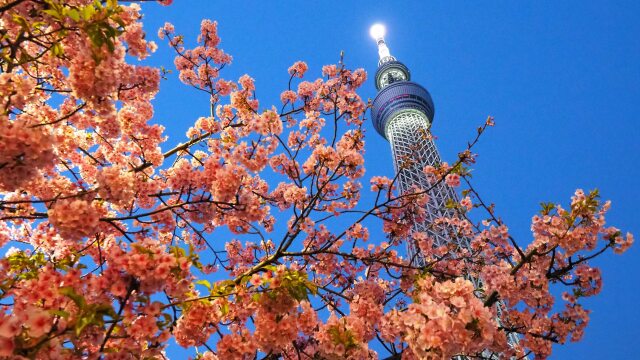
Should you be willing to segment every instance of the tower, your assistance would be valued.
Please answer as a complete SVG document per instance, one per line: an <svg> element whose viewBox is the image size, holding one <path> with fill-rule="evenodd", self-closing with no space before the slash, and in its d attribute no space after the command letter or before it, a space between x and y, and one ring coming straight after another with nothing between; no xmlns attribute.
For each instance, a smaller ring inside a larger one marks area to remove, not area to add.
<svg viewBox="0 0 640 360"><path fill-rule="evenodd" d="M424 189L432 188L429 192L430 199L426 207L426 219L414 225L414 230L428 233L437 247L454 241L460 246L468 246L465 239L451 239L446 233L434 230L429 226L437 218L454 216L453 210L446 208L447 201L458 201L455 191L443 182L433 184L423 170L427 166L438 166L441 162L440 156L431 136L430 129L435 114L433 101L428 91L422 86L412 81L408 67L391 55L384 39L384 27L378 24L371 27L371 35L377 43L379 55L378 68L375 75L375 85L378 93L373 102L372 113L372 121L377 132L389 141L397 177L398 187L401 192L406 192L414 186ZM424 265L424 259L415 245L409 241L408 248L409 256L417 266Z"/></svg>
<svg viewBox="0 0 640 360"><path fill-rule="evenodd" d="M392 56L384 40L385 30L382 25L378 24L371 27L370 33L377 43L379 56L378 68L375 75L375 85L378 93L373 102L372 111L372 119L375 130L390 143L399 190L403 193L416 186L421 189L429 190L429 200L426 206L426 215L423 221L414 223L414 231L427 233L433 240L434 247L452 243L461 249L470 247L468 238L453 238L445 231L433 229L430 225L438 218L447 218L455 216L455 211L446 206L449 201L458 202L456 192L443 181L434 182L423 172L426 166L439 166L441 162L440 156L431 136L430 129L435 114L434 103L428 91L422 86L412 81L408 67ZM408 241L408 254L414 265L420 267L426 265L425 260L414 242ZM516 333L507 333L507 340L511 347L518 346L519 339ZM466 275L476 289L482 288L482 280ZM504 303L497 301L498 323L502 323L501 319ZM499 358L496 354L486 353L486 357L490 359ZM466 359L466 357L458 356L456 360ZM526 356L521 359L527 360Z"/></svg>

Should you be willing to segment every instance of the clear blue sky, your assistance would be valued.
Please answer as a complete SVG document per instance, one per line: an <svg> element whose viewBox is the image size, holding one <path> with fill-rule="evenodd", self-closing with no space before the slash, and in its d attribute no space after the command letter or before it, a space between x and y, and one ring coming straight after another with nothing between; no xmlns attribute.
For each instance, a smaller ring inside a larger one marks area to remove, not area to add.
<svg viewBox="0 0 640 360"><path fill-rule="evenodd" d="M452 161L487 115L494 115L497 125L487 133L476 150L480 153L474 174L475 184L484 196L491 200L518 240L523 243L530 241L530 220L542 201L567 202L575 188L599 188L603 197L613 201L608 223L640 236L637 211L640 200L639 137L637 110L640 100L640 1L598 1L532 2L496 1L479 3L440 1L298 1L264 2L175 0L169 8L144 3L148 37L156 40L156 31L166 20L175 24L178 31L194 38L202 18L218 20L223 49L235 57L233 64L222 73L225 78L236 79L245 72L255 78L262 105L279 104L278 96L288 80L286 69L296 60L307 60L312 78L320 76L320 66L336 62L342 49L348 66L364 68L373 76L377 59L375 45L368 36L368 27L375 22L384 22L388 29L387 41L393 54L411 68L413 79L427 87L435 100L436 115L433 129L443 158ZM553 359L604 359L637 356L640 314L640 247L639 243L623 256L608 256L597 261L604 273L603 293L586 303L593 310L591 323L581 343L555 347ZM171 145L184 140L184 132L196 118L208 114L207 99L178 84L174 73L163 85L156 102L156 121L167 126ZM368 176L393 173L388 145L368 123L366 164ZM165 44L159 42L160 48L151 63L172 68L173 57ZM360 93L364 98L376 96L373 82L369 82Z"/></svg>

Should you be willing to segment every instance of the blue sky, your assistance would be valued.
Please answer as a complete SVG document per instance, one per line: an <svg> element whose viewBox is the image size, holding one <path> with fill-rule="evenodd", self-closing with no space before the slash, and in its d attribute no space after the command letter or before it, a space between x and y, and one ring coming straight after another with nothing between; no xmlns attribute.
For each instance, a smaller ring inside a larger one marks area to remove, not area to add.
<svg viewBox="0 0 640 360"><path fill-rule="evenodd" d="M384 22L388 29L387 41L393 55L410 67L413 79L430 89L436 109L433 131L439 137L438 146L444 160L455 160L455 154L465 147L487 115L494 115L497 125L486 134L476 150L480 155L474 170L474 183L484 197L495 203L498 211L520 243L530 242L530 221L541 201L566 202L576 188L599 188L603 198L613 200L608 223L640 236L636 206L640 203L637 110L640 94L640 2L624 1L507 2L393 1L256 2L195 0L177 0L167 9L153 4L143 4L148 37L157 41L156 30L167 20L180 32L194 38L202 18L218 20L223 49L235 57L232 65L224 70L223 77L234 80L246 72L256 79L257 93L263 107L279 103L279 95L288 82L287 68L298 59L308 61L310 78L320 77L320 66L338 61L340 51L345 50L345 61L349 67L364 67L372 77L376 67L377 54L374 42L368 36L368 27L375 22ZM593 314L583 342L555 347L552 359L597 359L636 355L633 345L639 336L640 304L640 250L638 244L622 256L609 255L596 262L603 269L604 287L600 296L586 302ZM184 141L184 132L197 117L208 115L207 99L179 84L174 73L162 85L156 101L156 121L168 127L169 145ZM389 147L368 123L366 143L367 176L393 174ZM150 63L172 68L173 57L166 44L159 42L160 48ZM375 87L370 80L360 92L365 99L375 97Z"/></svg>

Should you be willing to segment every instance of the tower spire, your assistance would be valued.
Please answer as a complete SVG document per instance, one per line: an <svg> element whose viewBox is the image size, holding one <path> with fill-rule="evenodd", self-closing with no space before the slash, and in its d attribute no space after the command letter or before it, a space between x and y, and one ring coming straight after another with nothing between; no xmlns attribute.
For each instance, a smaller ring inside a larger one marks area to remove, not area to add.
<svg viewBox="0 0 640 360"><path fill-rule="evenodd" d="M384 36L386 32L385 26L378 23L371 26L370 30L370 34L372 38L376 41L378 47L379 61L378 65L380 66L387 62L396 60L390 53L390 51L384 39Z"/></svg>

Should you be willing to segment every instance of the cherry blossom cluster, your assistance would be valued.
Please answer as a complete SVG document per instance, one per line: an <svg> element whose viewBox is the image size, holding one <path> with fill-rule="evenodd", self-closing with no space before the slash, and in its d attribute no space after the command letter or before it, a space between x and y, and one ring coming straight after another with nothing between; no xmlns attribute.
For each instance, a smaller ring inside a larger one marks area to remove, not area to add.
<svg viewBox="0 0 640 360"><path fill-rule="evenodd" d="M11 121L5 116L0 116L0 141L3 145L0 154L0 189L7 191L13 191L18 189L27 182L34 180L39 176L41 171L52 170L55 159L55 154L53 146L54 138L46 129L33 127L27 121Z"/></svg>
<svg viewBox="0 0 640 360"><path fill-rule="evenodd" d="M460 354L471 355L486 351L506 355L511 352L508 348L505 333L498 331L497 315L484 305L474 292L474 286L470 281L458 278L454 281L437 282L432 279L425 278L417 281L413 296L413 303L408 305L406 311L392 311L385 315L383 322L383 333L387 340L393 341L398 338L409 344L409 350L403 354L403 358L416 359L437 359L450 358Z"/></svg>

